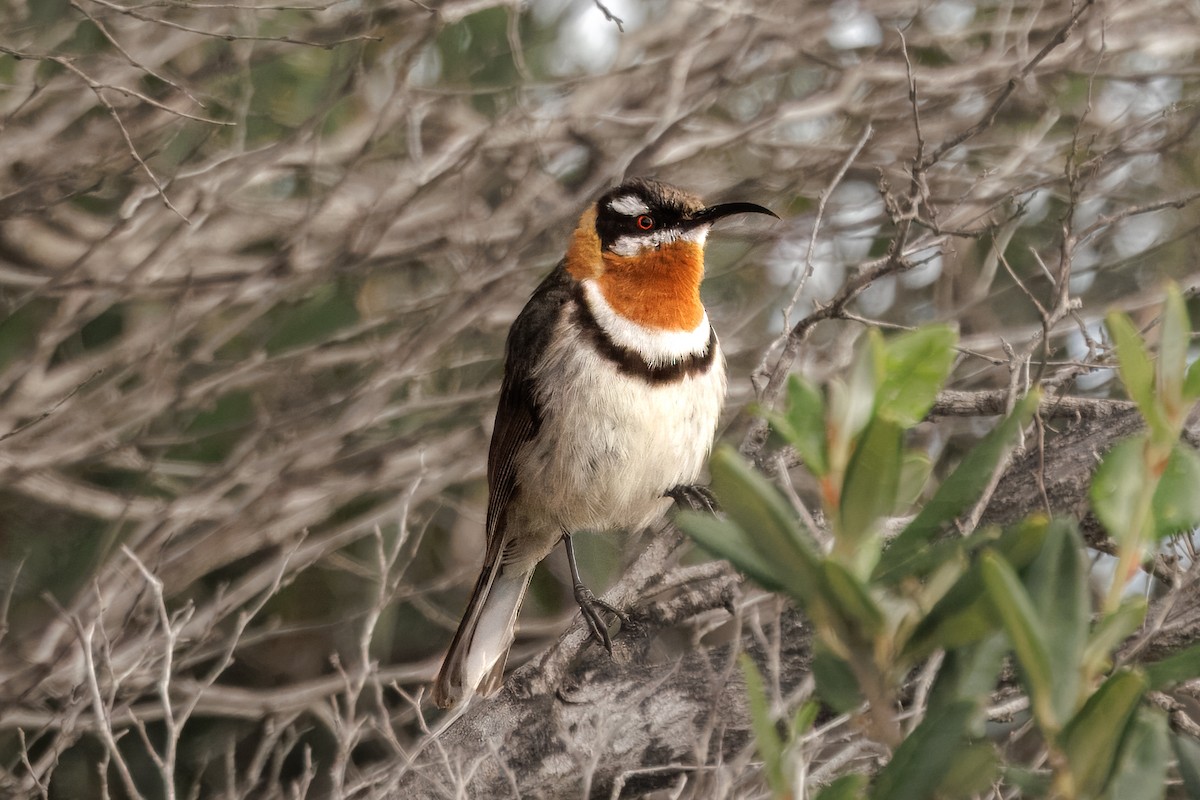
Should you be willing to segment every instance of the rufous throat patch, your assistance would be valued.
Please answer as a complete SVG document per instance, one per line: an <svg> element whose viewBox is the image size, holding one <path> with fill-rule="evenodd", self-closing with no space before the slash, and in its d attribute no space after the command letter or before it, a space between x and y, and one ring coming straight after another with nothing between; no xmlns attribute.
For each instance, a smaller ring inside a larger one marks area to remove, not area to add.
<svg viewBox="0 0 1200 800"><path fill-rule="evenodd" d="M701 322L705 313L699 292L704 272L704 253L701 245L693 241L678 240L654 249L648 250L631 257L620 256L610 252L602 253L603 270L596 281L610 307L618 314L635 323L650 328L678 331L694 330Z"/></svg>

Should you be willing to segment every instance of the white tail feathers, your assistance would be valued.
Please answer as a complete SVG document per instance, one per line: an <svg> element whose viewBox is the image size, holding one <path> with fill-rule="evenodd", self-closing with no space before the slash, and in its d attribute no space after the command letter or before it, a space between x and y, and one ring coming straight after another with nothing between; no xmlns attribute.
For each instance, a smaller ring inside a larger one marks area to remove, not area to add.
<svg viewBox="0 0 1200 800"><path fill-rule="evenodd" d="M459 704L477 693L485 696L494 693L502 683L505 664L514 638L517 616L533 572L487 575L498 570L485 570L473 594L433 687L433 699L439 707L448 708Z"/></svg>

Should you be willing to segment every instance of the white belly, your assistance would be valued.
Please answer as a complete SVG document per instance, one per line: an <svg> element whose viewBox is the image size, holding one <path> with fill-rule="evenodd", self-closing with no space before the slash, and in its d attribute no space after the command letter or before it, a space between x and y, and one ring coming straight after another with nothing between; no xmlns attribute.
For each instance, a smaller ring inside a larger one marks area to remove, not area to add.
<svg viewBox="0 0 1200 800"><path fill-rule="evenodd" d="M709 455L725 393L724 359L718 350L708 371L657 384L623 372L574 335L564 335L550 351L538 371L544 388L539 398L543 421L534 445L524 452L519 465L520 506L527 525L549 528L545 534L557 540L557 531L601 530L618 527L635 528L653 523L670 505L663 492L696 481Z"/></svg>

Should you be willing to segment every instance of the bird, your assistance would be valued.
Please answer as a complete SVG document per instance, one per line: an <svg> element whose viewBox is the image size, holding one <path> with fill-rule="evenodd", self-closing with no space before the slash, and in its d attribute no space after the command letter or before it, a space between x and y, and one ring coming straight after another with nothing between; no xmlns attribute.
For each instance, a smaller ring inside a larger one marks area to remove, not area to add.
<svg viewBox="0 0 1200 800"><path fill-rule="evenodd" d="M581 581L571 537L575 532L646 528L664 515L674 500L707 506L712 496L695 484L710 453L726 392L725 360L700 295L706 237L717 220L744 212L778 216L763 206L742 201L706 206L697 196L656 179L634 178L604 192L579 218L563 258L534 291L508 333L499 402L487 459L486 549L482 569L431 691L436 706L453 709L474 697L494 694L501 686L519 610L535 567L563 541L578 603L592 637L612 652L605 611L628 625L626 613L597 598Z"/></svg>

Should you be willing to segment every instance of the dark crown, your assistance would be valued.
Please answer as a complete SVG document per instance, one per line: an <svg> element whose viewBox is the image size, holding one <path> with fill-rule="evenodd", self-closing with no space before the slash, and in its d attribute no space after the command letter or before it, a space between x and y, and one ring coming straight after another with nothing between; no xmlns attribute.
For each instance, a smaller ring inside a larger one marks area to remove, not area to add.
<svg viewBox="0 0 1200 800"><path fill-rule="evenodd" d="M636 178L627 181L605 193L597 202L596 230L602 246L607 249L620 237L649 235L655 231L678 226L690 220L692 216L704 208L703 202L697 197L671 185L650 179Z"/></svg>

